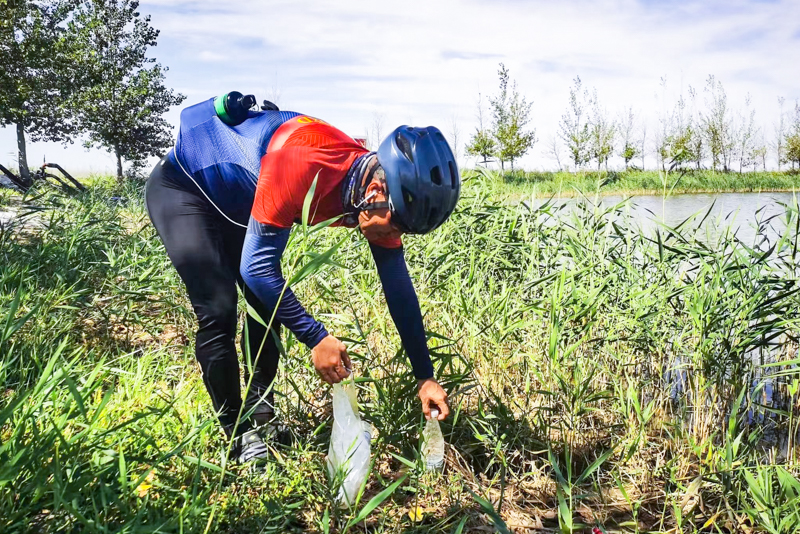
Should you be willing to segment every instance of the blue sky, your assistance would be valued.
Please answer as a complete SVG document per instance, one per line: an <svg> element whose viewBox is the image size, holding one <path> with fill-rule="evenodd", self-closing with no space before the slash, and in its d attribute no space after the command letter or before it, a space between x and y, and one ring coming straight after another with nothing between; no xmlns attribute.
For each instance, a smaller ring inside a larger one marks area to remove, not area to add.
<svg viewBox="0 0 800 534"><path fill-rule="evenodd" d="M398 124L437 125L450 137L458 129L458 152L475 127L477 95L496 91L498 62L504 62L524 95L533 102L533 123L540 141L522 162L526 168L549 168L555 164L544 152L565 109L571 81L579 74L585 86L594 87L611 116L632 105L653 132L660 112L672 106L677 95L692 85L702 104L704 80L712 73L723 82L734 109L742 108L746 94L751 93L757 120L768 135L778 114L777 96L785 96L788 103L800 98L800 0L563 0L558 2L534 0L365 2L361 1L255 1L234 3L205 0L142 0L140 12L152 14L152 22L162 33L152 55L169 68L168 84L187 96L186 105L232 90L255 93L257 97L274 99L282 107L321 117L354 136L385 134ZM113 158L101 151L50 144L32 144L29 151L32 164L45 156L79 172L104 172L113 169ZM0 130L0 163L15 164L13 129ZM167 116L177 126L179 109Z"/></svg>

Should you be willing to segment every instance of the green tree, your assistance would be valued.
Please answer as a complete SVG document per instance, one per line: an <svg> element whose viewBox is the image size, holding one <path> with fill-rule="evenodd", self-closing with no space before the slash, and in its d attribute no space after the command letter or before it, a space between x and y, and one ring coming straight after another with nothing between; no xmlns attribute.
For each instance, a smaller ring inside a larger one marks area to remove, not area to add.
<svg viewBox="0 0 800 534"><path fill-rule="evenodd" d="M657 156L661 163L662 170L666 171L668 166L682 168L693 161L699 169L702 158L704 146L693 111L689 106L684 95L680 94L676 103L669 111L662 114L659 119L660 127L657 140ZM695 103L696 93L693 88L689 86L688 95L691 102ZM666 89L666 79L662 78L662 88Z"/></svg>
<svg viewBox="0 0 800 534"><path fill-rule="evenodd" d="M738 122L738 126L735 131L735 139L734 154L739 162L739 173L741 174L744 168L754 164L752 156L757 144L756 138L759 132L759 128L755 125L755 109L751 109L751 97L748 93L745 100L745 113Z"/></svg>
<svg viewBox="0 0 800 534"><path fill-rule="evenodd" d="M702 130L706 146L712 160L712 166L716 170L721 163L725 172L729 172L732 152L734 147L734 142L732 132L732 121L727 103L727 95L720 81L716 80L714 76L709 76L706 83L706 89L709 111L701 117Z"/></svg>
<svg viewBox="0 0 800 534"><path fill-rule="evenodd" d="M800 101L796 101L793 116L786 135L784 145L784 157L786 162L791 162L793 170L800 168Z"/></svg>
<svg viewBox="0 0 800 534"><path fill-rule="evenodd" d="M596 160L598 165L598 171L603 163L608 170L608 159L613 153L614 146L617 130L616 124L611 119L610 121L604 108L599 103L596 88L593 93L592 104L592 115L590 123L590 150L591 158Z"/></svg>
<svg viewBox="0 0 800 534"><path fill-rule="evenodd" d="M618 122L620 139L621 143L620 150L618 155L624 159L626 171L628 169L632 160L640 155L639 141L635 138L636 124L635 115L631 106L624 111Z"/></svg>
<svg viewBox="0 0 800 534"><path fill-rule="evenodd" d="M72 102L80 118L80 125L88 134L87 147L100 146L113 153L117 163L117 180L123 180L123 160L130 162L134 168L141 167L148 156L160 156L173 142L171 127L163 117L170 107L182 102L186 97L167 88L164 83L164 73L167 69L146 55L149 48L156 45L159 31L151 26L149 16L142 17L138 11L138 0L91 0L83 3L76 14L74 24L86 54L82 58L82 68L91 76L92 84L78 93Z"/></svg>
<svg viewBox="0 0 800 534"><path fill-rule="evenodd" d="M576 76L570 92L567 112L563 114L559 125L559 135L564 142L571 156L576 169L589 161L590 153L589 147L591 138L589 122L586 116L586 109L592 104L587 90L583 90L580 78Z"/></svg>
<svg viewBox="0 0 800 534"><path fill-rule="evenodd" d="M768 154L767 141L762 133L761 139L753 143L748 154L748 158L749 164L753 166L753 173L757 170L758 165L761 164L764 171L766 171L766 161Z"/></svg>
<svg viewBox="0 0 800 534"><path fill-rule="evenodd" d="M0 0L0 126L14 125L16 129L19 172L27 180L30 175L27 161L26 134L31 140L62 141L69 142L76 131L74 120L66 104L71 94L81 82L81 71L75 68L74 58L76 44L67 34L67 22L72 13L74 2L67 0Z"/></svg>
<svg viewBox="0 0 800 534"><path fill-rule="evenodd" d="M779 121L774 125L775 139L774 147L775 146L777 161L777 167L780 172L781 169L781 165L786 162L784 155L785 149L786 123L786 114L784 110L785 98L783 97L778 97L779 113Z"/></svg>
<svg viewBox="0 0 800 534"><path fill-rule="evenodd" d="M478 99L478 125L465 148L467 154L473 156L480 157L484 166L488 164L495 152L496 144L491 132L485 127L482 100L479 92Z"/></svg>
<svg viewBox="0 0 800 534"><path fill-rule="evenodd" d="M499 83L499 94L494 98L490 99L493 115L493 132L496 143L496 155L501 163L501 169L504 169L504 162L509 161L513 172L515 159L522 157L537 141L534 129L524 130L530 121L532 103L527 102L526 98L518 92L516 82L512 83L509 91L509 71L502 62L498 68Z"/></svg>

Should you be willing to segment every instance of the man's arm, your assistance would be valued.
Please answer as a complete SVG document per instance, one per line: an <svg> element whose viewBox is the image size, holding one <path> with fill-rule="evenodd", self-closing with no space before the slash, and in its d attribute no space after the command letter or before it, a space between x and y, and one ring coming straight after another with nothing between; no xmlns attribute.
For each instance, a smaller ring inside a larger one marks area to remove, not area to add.
<svg viewBox="0 0 800 534"><path fill-rule="evenodd" d="M290 230L256 223L251 218L251 224L245 239L240 269L244 282L265 305L277 310L275 314L278 321L289 328L299 340L312 349L312 362L320 376L327 383L334 384L349 376L351 363L345 345L333 336L328 334L323 325L315 320L306 312L284 280L280 267L280 259L287 243Z"/></svg>
<svg viewBox="0 0 800 534"><path fill-rule="evenodd" d="M252 221L245 240L241 261L240 270L244 282L262 303L274 310L277 304L276 319L292 331L299 340L312 349L329 335L324 326L308 314L289 287L284 291L286 283L281 271L280 260L289 238L290 229L271 227L264 225L253 225ZM270 317L263 317L263 321L269 321Z"/></svg>
<svg viewBox="0 0 800 534"><path fill-rule="evenodd" d="M427 341L417 296L410 278L405 261L402 247L393 249L370 244L370 248L380 277L388 308L400 336L402 343L411 362L415 377L419 380L431 379L434 374L427 345Z"/></svg>

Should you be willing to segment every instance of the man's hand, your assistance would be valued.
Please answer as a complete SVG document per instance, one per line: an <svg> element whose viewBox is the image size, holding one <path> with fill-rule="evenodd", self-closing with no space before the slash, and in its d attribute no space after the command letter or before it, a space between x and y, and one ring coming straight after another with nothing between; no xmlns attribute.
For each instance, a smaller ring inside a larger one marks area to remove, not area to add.
<svg viewBox="0 0 800 534"><path fill-rule="evenodd" d="M329 384L339 383L351 374L348 370L351 366L351 362L349 358L345 344L340 341L332 335L328 335L312 349L312 359L314 366L322 379Z"/></svg>
<svg viewBox="0 0 800 534"><path fill-rule="evenodd" d="M430 415L431 408L438 408L439 414L437 419L442 422L449 414L449 408L447 402L447 395L443 388L438 383L434 378L424 379L418 382L418 395L422 403L423 412L426 419L430 419Z"/></svg>

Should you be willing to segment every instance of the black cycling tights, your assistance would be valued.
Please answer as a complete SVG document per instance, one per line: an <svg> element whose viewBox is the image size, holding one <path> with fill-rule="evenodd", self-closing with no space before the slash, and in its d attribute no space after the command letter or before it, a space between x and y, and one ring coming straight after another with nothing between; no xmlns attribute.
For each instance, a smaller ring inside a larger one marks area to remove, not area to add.
<svg viewBox="0 0 800 534"><path fill-rule="evenodd" d="M198 320L195 354L202 371L204 382L224 430L230 435L242 404L238 359L235 346L237 319L237 283L243 290L247 301L266 322L272 315L244 285L239 274L239 266L246 229L227 221L192 183L185 185L188 179L165 157L153 170L146 185L145 199L148 212L172 262L184 283ZM265 342L255 365L251 389L245 401L245 413L255 406L252 422L262 425L271 414L272 395L269 387L275 376L280 355L276 340L280 330L280 324L274 324L272 333ZM248 340L242 335L241 348L244 355L249 344L251 358L255 360L267 329L248 314L246 321ZM237 434L252 428L250 420L239 422ZM245 384L249 375L245 365Z"/></svg>

